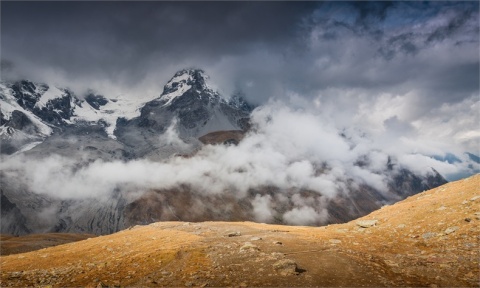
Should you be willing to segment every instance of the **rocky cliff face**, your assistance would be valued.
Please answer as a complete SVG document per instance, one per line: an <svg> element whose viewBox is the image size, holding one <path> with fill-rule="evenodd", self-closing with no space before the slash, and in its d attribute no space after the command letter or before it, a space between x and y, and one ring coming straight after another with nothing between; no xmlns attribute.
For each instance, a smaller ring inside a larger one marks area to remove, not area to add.
<svg viewBox="0 0 480 288"><path fill-rule="evenodd" d="M4 230L10 234L17 235L22 235L30 233L30 230L25 226L26 220L25 216L21 212L18 208L16 204L12 203L3 193L3 191L0 192L1 218L1 222L0 220L2 234Z"/></svg>
<svg viewBox="0 0 480 288"><path fill-rule="evenodd" d="M229 102L208 85L208 78L202 70L183 70L176 73L172 79L166 84L160 97L149 102L142 107L140 116L130 120L120 121L117 126L116 135L118 139L129 147L135 147L135 154L139 157L150 155L159 148L158 135L166 132L168 128L174 126L181 140L192 145L190 150L178 151L182 154L190 153L201 145L196 138L214 131L225 130L244 130L251 110L238 106L238 102L247 103L241 99L235 98L235 102Z"/></svg>

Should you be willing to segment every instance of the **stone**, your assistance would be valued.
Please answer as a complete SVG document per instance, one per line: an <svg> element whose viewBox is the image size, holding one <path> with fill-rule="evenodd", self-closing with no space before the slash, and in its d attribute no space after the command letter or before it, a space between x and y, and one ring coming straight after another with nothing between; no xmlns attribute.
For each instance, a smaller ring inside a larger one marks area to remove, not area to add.
<svg viewBox="0 0 480 288"><path fill-rule="evenodd" d="M460 228L457 226L451 226L453 227L448 227L444 232L445 236L446 235L450 234L458 230Z"/></svg>
<svg viewBox="0 0 480 288"><path fill-rule="evenodd" d="M13 279L20 278L22 276L23 272L12 272L11 274L10 272L9 279Z"/></svg>
<svg viewBox="0 0 480 288"><path fill-rule="evenodd" d="M436 237L437 234L432 232L426 232L428 233L424 233L422 236L423 239L428 239Z"/></svg>
<svg viewBox="0 0 480 288"><path fill-rule="evenodd" d="M252 241L258 241L263 239L260 237L253 237L249 239Z"/></svg>
<svg viewBox="0 0 480 288"><path fill-rule="evenodd" d="M285 276L292 275L297 275L298 273L297 266L296 262L290 259L283 259L278 261L273 264L273 268L279 272L280 274Z"/></svg>
<svg viewBox="0 0 480 288"><path fill-rule="evenodd" d="M475 201L479 199L480 199L480 195L473 197L469 200L471 201Z"/></svg>
<svg viewBox="0 0 480 288"><path fill-rule="evenodd" d="M367 228L372 227L377 225L378 221L379 220L361 220L356 222L357 225L363 228Z"/></svg>
<svg viewBox="0 0 480 288"><path fill-rule="evenodd" d="M259 251L260 249L255 245L249 242L246 242L241 248L240 246L240 251Z"/></svg>
<svg viewBox="0 0 480 288"><path fill-rule="evenodd" d="M406 225L404 224L400 224L396 227L402 229L406 227Z"/></svg>
<svg viewBox="0 0 480 288"><path fill-rule="evenodd" d="M234 237L241 236L241 232L237 231L230 231L232 232L228 232L225 236L230 237Z"/></svg>
<svg viewBox="0 0 480 288"><path fill-rule="evenodd" d="M329 242L333 244L338 244L342 242L341 240L337 239L330 239Z"/></svg>
<svg viewBox="0 0 480 288"><path fill-rule="evenodd" d="M475 212L477 213L474 213L476 219L479 220L480 220L480 212Z"/></svg>
<svg viewBox="0 0 480 288"><path fill-rule="evenodd" d="M109 287L108 285L100 281L97 285L96 287L98 288Z"/></svg>
<svg viewBox="0 0 480 288"><path fill-rule="evenodd" d="M283 245L283 243L279 241L274 241L273 244L276 245Z"/></svg>

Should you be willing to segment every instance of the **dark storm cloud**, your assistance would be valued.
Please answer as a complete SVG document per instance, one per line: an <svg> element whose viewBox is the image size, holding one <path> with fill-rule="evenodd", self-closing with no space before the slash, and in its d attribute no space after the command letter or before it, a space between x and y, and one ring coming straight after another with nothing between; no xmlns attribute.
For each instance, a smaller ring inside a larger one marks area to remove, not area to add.
<svg viewBox="0 0 480 288"><path fill-rule="evenodd" d="M315 3L304 3L300 4L285 2L267 3L261 2L129 2L2 2L2 44L3 58L15 60L26 57L29 61L38 65L52 66L61 70L73 77L91 73L104 77L124 77L126 81L136 82L153 68L191 58L206 60L224 56L245 53L258 46L268 46L270 50L283 46L295 36L300 19L313 9Z"/></svg>
<svg viewBox="0 0 480 288"><path fill-rule="evenodd" d="M419 78L417 74L431 64L422 61L419 51L429 50L439 42L452 43L478 42L478 3L415 2L97 2L2 2L2 59L13 65L2 70L4 77L18 73L20 77L52 79L81 82L109 81L118 86L130 87L134 86L147 87L161 91L161 84L178 69L186 67L203 68L219 81L220 86L229 86L226 93L241 88L255 102L260 103L274 95L284 94L285 90L293 90L308 96L325 87L337 87L371 89L391 89L419 79L424 83L434 86L432 77L447 77L450 66L435 67L435 72L427 71ZM464 79L473 79L479 74L469 67L475 63L455 63L456 75L465 75ZM475 81L467 80L457 87L463 91L475 89ZM418 57L419 61L409 61L410 57ZM446 85L454 89L455 83ZM465 97L456 95L454 99Z"/></svg>
<svg viewBox="0 0 480 288"><path fill-rule="evenodd" d="M191 67L203 68L226 97L236 90L242 90L248 99L256 104L266 103L270 98L295 99L291 103L313 102L344 126L356 123L366 130L401 127L391 123L405 123L420 131L461 131L458 142L469 141L469 148L478 144L476 133L478 114L473 112L479 96L479 2L383 2L137 2L2 2L2 77L17 75L40 81L53 81L75 88L93 88L107 95L125 94L131 97L160 94L165 83L179 69ZM437 113L446 113L458 121L442 121ZM449 105L455 109L445 109Z"/></svg>
<svg viewBox="0 0 480 288"><path fill-rule="evenodd" d="M441 41L453 35L457 31L463 28L471 18L474 11L471 10L461 11L454 17L448 21L448 25L440 26L429 35L426 41L428 42L437 41Z"/></svg>

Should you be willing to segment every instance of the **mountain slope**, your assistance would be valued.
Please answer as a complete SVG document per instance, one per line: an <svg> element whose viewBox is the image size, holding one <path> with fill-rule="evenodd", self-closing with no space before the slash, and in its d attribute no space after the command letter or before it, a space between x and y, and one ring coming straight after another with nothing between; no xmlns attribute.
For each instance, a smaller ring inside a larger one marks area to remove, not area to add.
<svg viewBox="0 0 480 288"><path fill-rule="evenodd" d="M165 149L160 149L164 143L158 142L158 135L167 132L169 128L175 130L178 134L179 140L192 146L176 147L180 154L190 153L201 146L197 138L208 133L221 130L245 130L251 110L246 110L243 106L239 106L238 101L245 101L234 97L233 102L228 101L210 87L208 83L208 78L202 70L194 69L188 69L177 72L165 86L161 96L147 103L141 110L141 116L127 121L120 121L117 126L116 134L119 140L129 147L135 147L136 157L151 157L158 158L157 153L165 152ZM166 151L167 156L173 154ZM166 158L162 154L159 158Z"/></svg>
<svg viewBox="0 0 480 288"><path fill-rule="evenodd" d="M114 132L118 118L130 119L139 115L140 108L151 99L130 99L123 97L115 97L109 98L90 92L83 96L76 95L69 89L43 83L37 83L26 80L22 80L11 83L0 83L0 138L2 146L8 149L2 149L1 154L11 154L34 142L38 144L54 133L59 134L72 127L102 126L108 137L115 139ZM16 140L20 138L24 141Z"/></svg>
<svg viewBox="0 0 480 288"><path fill-rule="evenodd" d="M311 119L289 117L291 113L269 107L266 112L249 114L253 108L244 100L240 92L228 98L216 91L204 71L197 69L186 69L177 72L164 86L161 94L154 98L128 99L106 97L92 92L80 97L69 90L51 85L23 81L1 85L2 134L0 140L5 165L0 171L0 181L3 195L15 209L8 210L3 218L20 220L2 224L2 233L20 235L28 233L62 232L104 234L116 232L132 225L174 220L193 221L256 221L277 224L296 224L323 225L348 221L427 189L447 182L438 172L427 168L415 173L404 168L392 157L381 151L367 151L368 144L353 153L356 143L347 131L323 131L321 121L309 126ZM330 151L334 145L344 146L344 151L332 157ZM303 141L304 134L317 135L308 141ZM319 152L318 146L324 150L313 160L309 158ZM329 144L326 138L338 139ZM308 144L305 152L302 141ZM303 131L300 135L291 131Z"/></svg>
<svg viewBox="0 0 480 288"><path fill-rule="evenodd" d="M248 120L251 107L240 97L235 95L230 102L209 86L208 78L202 70L189 69L180 71L165 85L163 93L150 101L121 98L109 98L93 93L80 97L67 89L29 81L0 84L1 123L0 136L0 152L13 162L40 161L53 164L59 159L76 163L75 171L96 161L127 161L142 158L153 160L164 160L174 155L190 155L203 145L197 138L198 134L218 129L240 129ZM35 233L52 232L86 232L100 234L112 233L124 229L123 212L131 197L112 191L104 191L113 197L107 201L100 201L94 197L79 199L56 197L57 190L39 194L32 191L36 188L22 182L23 173L3 166L0 175L0 183L2 187L2 197L9 200L15 209L5 210L0 232L23 236L28 230ZM25 219L16 223L5 219ZM47 210L48 217L38 217Z"/></svg>
<svg viewBox="0 0 480 288"><path fill-rule="evenodd" d="M209 222L199 223L177 222L165 222L135 227L115 234L27 253L1 257L1 283L4 287L43 285L74 286L120 285L125 286L336 286L453 286L478 287L479 263L479 247L478 228L480 217L478 206L480 199L480 174L469 178L447 184L417 195L349 223L316 228L259 224L248 222Z"/></svg>

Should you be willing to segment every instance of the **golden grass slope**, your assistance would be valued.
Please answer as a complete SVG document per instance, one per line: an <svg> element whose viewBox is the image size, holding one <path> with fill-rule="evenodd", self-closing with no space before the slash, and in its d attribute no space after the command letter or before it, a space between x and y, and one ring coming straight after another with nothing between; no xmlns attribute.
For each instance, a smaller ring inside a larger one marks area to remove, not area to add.
<svg viewBox="0 0 480 288"><path fill-rule="evenodd" d="M0 255L6 255L22 253L38 250L44 248L65 244L78 241L84 240L88 238L96 237L96 235L86 234L62 233L46 233L44 234L32 234L20 236L15 236L4 234L0 234Z"/></svg>
<svg viewBox="0 0 480 288"><path fill-rule="evenodd" d="M479 287L480 193L480 174L469 178L444 185L374 212L362 218L348 223L323 227L298 227L241 222L204 222L200 223L170 222L160 222L145 226L139 226L114 234L26 253L0 257L1 269L1 286L35 286L42 285L65 286L280 286L468 286Z"/></svg>

